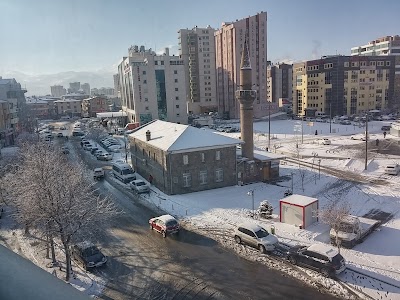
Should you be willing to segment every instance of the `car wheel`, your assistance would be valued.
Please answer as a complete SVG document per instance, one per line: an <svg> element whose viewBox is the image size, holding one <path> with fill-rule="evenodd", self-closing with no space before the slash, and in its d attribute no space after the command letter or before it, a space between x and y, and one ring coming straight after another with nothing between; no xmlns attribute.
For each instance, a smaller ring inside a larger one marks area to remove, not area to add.
<svg viewBox="0 0 400 300"><path fill-rule="evenodd" d="M328 269L327 268L323 268L321 271L321 274L326 278L330 277L330 273Z"/></svg>
<svg viewBox="0 0 400 300"><path fill-rule="evenodd" d="M297 260L292 256L291 256L288 258L291 264L292 263L294 265L298 264L297 263Z"/></svg>
<svg viewBox="0 0 400 300"><path fill-rule="evenodd" d="M162 231L162 235L165 239L167 235L165 231Z"/></svg>
<svg viewBox="0 0 400 300"><path fill-rule="evenodd" d="M264 246L260 244L258 247L258 248L260 252L260 253L265 254L266 252L266 250Z"/></svg>
<svg viewBox="0 0 400 300"><path fill-rule="evenodd" d="M235 236L235 240L237 244L241 244L241 238L239 236Z"/></svg>

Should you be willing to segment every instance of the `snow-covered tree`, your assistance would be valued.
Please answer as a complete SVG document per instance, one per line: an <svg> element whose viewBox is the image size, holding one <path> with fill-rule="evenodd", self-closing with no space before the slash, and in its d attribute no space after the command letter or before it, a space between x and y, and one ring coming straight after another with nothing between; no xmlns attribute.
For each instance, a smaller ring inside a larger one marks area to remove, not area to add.
<svg viewBox="0 0 400 300"><path fill-rule="evenodd" d="M66 280L70 280L71 268L71 259L70 246L76 236L83 230L89 230L95 228L100 223L104 223L117 213L116 205L107 198L97 194L92 179L86 176L82 166L69 162L66 156L60 155L59 149L45 143L38 143L28 146L23 146L21 150L21 165L8 186L17 208L17 217L22 223L46 233L51 245L53 245L53 238L59 237L65 253L66 265Z"/></svg>
<svg viewBox="0 0 400 300"><path fill-rule="evenodd" d="M336 244L338 248L339 254L341 245L338 235L339 230L340 231L342 223L347 219L350 213L350 206L347 202L343 201L335 201L331 200L321 209L319 210L318 215L321 222L327 224L334 230L336 238Z"/></svg>

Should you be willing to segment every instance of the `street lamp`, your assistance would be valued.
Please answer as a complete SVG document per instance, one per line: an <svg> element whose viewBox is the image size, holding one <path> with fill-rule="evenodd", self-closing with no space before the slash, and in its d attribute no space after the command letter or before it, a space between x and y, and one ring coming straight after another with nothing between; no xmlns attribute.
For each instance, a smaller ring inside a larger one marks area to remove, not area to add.
<svg viewBox="0 0 400 300"><path fill-rule="evenodd" d="M252 196L252 211L253 211L252 215L253 219L255 215L254 200L254 190L249 190L251 191L248 191L247 195Z"/></svg>
<svg viewBox="0 0 400 300"><path fill-rule="evenodd" d="M319 168L319 180L320 178L320 169L321 159L318 160Z"/></svg>

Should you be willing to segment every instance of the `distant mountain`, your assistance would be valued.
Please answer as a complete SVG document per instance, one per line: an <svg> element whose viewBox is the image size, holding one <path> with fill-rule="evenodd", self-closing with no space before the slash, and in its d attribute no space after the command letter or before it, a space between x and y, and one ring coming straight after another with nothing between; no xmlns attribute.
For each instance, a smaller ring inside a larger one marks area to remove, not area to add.
<svg viewBox="0 0 400 300"><path fill-rule="evenodd" d="M114 87L113 78L113 74L117 73L117 69L115 72L101 70L97 72L80 72L70 71L53 74L33 75L26 74L19 72L7 72L0 75L4 78L14 78L24 87L26 87L27 91L26 95L46 95L50 94L50 86L55 85L63 85L65 89L69 87L69 83L78 81L82 83L89 83L91 88L110 87Z"/></svg>

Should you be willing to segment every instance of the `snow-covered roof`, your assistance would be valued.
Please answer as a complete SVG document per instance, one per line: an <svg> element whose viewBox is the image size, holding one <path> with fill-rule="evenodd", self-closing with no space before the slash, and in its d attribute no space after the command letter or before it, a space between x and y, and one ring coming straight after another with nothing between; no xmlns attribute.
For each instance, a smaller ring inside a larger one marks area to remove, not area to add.
<svg viewBox="0 0 400 300"><path fill-rule="evenodd" d="M275 160L287 158L284 155L270 152L258 150L254 150L254 158L259 160L262 161Z"/></svg>
<svg viewBox="0 0 400 300"><path fill-rule="evenodd" d="M165 215L163 215L156 218L158 219L164 222L164 223L170 220L176 220L174 217L168 214Z"/></svg>
<svg viewBox="0 0 400 300"><path fill-rule="evenodd" d="M330 258L331 258L335 257L338 253L339 252L335 249L329 246L323 244L319 244L319 243L317 244L313 244L307 248L308 250L319 253L325 255Z"/></svg>
<svg viewBox="0 0 400 300"><path fill-rule="evenodd" d="M53 102L56 103L61 103L76 102L82 102L82 100L74 99L64 99L62 100L57 100Z"/></svg>
<svg viewBox="0 0 400 300"><path fill-rule="evenodd" d="M250 222L246 222L247 223L238 224L240 225L237 227L242 227L248 229L249 229L255 232L259 230L261 227L261 226L255 223Z"/></svg>
<svg viewBox="0 0 400 300"><path fill-rule="evenodd" d="M96 117L99 118L107 118L122 117L127 116L126 112L120 111L118 112L108 112L96 113Z"/></svg>
<svg viewBox="0 0 400 300"><path fill-rule="evenodd" d="M235 145L243 143L241 140L228 137L218 134L206 129L200 129L192 126L156 120L133 133L129 134L129 136L145 142L157 148L167 151L176 151L200 148L206 148ZM150 141L146 141L146 132L150 130L151 137Z"/></svg>
<svg viewBox="0 0 400 300"><path fill-rule="evenodd" d="M300 206L306 206L317 201L319 199L296 194L293 195L291 195L280 200L282 202L288 203Z"/></svg>

